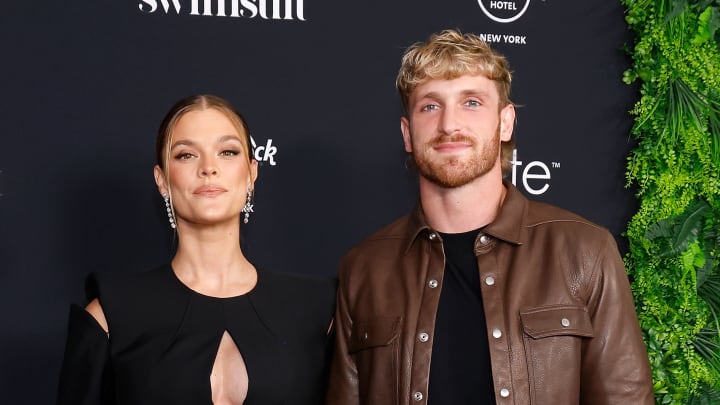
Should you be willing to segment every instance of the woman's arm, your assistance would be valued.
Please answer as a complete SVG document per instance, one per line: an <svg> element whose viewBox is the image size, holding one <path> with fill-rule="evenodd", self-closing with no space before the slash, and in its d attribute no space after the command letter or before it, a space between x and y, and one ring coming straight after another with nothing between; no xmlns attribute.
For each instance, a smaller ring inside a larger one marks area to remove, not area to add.
<svg viewBox="0 0 720 405"><path fill-rule="evenodd" d="M112 393L112 379L109 365L109 340L105 318L98 301L94 300L86 309L76 305L71 306L69 318L67 339L58 388L57 405L103 405L111 403Z"/></svg>
<svg viewBox="0 0 720 405"><path fill-rule="evenodd" d="M99 301L96 297L86 306L85 310L92 315L105 332L109 334L109 328L103 311Z"/></svg>

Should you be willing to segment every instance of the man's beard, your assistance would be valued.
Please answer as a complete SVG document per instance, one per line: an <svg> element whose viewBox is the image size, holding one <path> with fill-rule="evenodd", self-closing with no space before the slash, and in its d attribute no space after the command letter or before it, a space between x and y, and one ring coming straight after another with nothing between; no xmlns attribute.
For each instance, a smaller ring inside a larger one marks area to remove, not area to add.
<svg viewBox="0 0 720 405"><path fill-rule="evenodd" d="M419 153L414 147L413 158L420 175L438 186L446 188L454 188L463 186L489 172L495 165L499 155L500 144L499 139L499 124L495 136L481 145L477 153L465 159L455 156L447 158L433 159L429 156L434 146L442 142L453 141L468 142L473 148L477 147L475 140L462 135L454 136L441 136L426 144Z"/></svg>

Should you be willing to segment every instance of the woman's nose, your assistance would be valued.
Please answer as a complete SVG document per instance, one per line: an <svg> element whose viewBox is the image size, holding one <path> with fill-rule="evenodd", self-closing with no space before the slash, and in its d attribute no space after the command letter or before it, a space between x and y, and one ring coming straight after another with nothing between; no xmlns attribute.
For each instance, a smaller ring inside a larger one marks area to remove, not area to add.
<svg viewBox="0 0 720 405"><path fill-rule="evenodd" d="M200 167L199 172L200 176L206 177L209 176L213 175L217 175L217 168L209 161L202 161Z"/></svg>

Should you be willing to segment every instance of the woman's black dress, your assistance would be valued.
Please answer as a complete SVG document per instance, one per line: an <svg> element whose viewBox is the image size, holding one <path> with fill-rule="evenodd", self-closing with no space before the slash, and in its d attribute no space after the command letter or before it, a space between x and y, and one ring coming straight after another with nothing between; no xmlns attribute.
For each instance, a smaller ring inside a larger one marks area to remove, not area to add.
<svg viewBox="0 0 720 405"><path fill-rule="evenodd" d="M331 337L326 334L334 312L336 283L334 279L258 271L258 281L254 289L244 295L227 298L205 296L190 289L177 278L170 266L166 265L147 272L129 275L94 273L88 277L86 288L89 299L99 298L110 332L109 338L94 318L81 307L73 305L70 312L68 337L59 386L58 405L115 404L121 405L168 404L211 404L210 374L222 336L226 330L234 341L245 361L249 382L245 405L298 404L316 405L323 402Z"/></svg>

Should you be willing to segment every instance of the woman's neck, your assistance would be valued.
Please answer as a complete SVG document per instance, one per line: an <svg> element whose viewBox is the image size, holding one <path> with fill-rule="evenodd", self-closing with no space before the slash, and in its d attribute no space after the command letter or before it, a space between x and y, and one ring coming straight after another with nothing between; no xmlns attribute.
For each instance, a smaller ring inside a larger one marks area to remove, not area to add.
<svg viewBox="0 0 720 405"><path fill-rule="evenodd" d="M239 227L216 226L212 227L200 227L187 224L179 224L178 233L178 249L172 261L173 270L179 279L190 288L206 295L223 297L240 295L252 289L257 281L257 276L255 268L247 259L242 252L239 241Z"/></svg>

